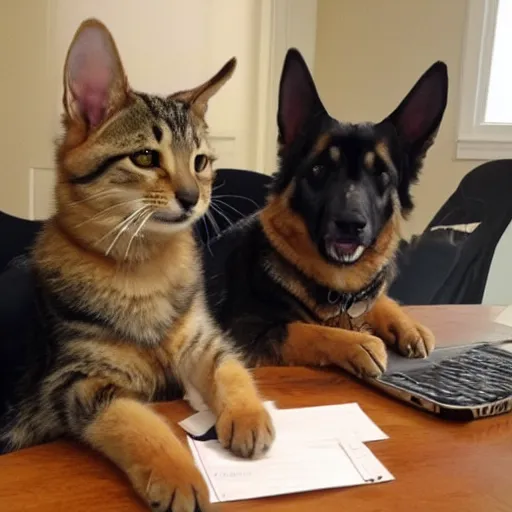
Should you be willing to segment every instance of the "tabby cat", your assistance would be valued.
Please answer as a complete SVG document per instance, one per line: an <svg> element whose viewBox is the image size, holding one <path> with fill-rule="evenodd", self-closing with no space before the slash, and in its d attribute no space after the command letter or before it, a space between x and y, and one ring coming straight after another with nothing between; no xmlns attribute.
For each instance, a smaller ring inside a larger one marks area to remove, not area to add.
<svg viewBox="0 0 512 512"><path fill-rule="evenodd" d="M35 246L32 260L39 321L27 346L18 379L7 392L9 405L0 425L0 439L7 452L67 435L83 442L106 455L126 473L137 492L153 511L191 511L209 509L208 490L187 449L179 442L166 421L143 402L174 397L172 390L196 389L217 416L217 434L222 445L241 457L255 457L265 452L273 442L273 426L250 375L206 310L200 262L191 227L208 209L213 177L211 150L204 118L208 100L227 82L236 67L233 58L215 76L197 88L162 97L131 91L113 38L102 22L91 19L80 25L67 55L64 76L64 135L57 148L56 214L47 222Z"/></svg>

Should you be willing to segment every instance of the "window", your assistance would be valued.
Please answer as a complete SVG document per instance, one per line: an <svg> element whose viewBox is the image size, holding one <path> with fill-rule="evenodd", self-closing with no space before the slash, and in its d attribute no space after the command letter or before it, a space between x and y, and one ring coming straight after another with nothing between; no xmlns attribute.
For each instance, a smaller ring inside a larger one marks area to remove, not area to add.
<svg viewBox="0 0 512 512"><path fill-rule="evenodd" d="M463 159L487 159L512 158L512 30L512 0L469 0L462 76L459 133L457 144L457 157Z"/></svg>

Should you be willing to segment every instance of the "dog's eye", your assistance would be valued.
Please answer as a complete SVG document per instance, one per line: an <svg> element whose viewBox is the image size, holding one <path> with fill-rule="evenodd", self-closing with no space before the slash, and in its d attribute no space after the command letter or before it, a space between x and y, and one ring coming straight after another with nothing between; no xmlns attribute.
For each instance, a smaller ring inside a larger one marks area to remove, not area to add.
<svg viewBox="0 0 512 512"><path fill-rule="evenodd" d="M317 189L323 186L326 169L323 165L314 165L310 170L307 175L307 181L310 187Z"/></svg>
<svg viewBox="0 0 512 512"><path fill-rule="evenodd" d="M323 166L319 165L315 165L311 170L311 174L315 177L319 177L323 174L324 168Z"/></svg>
<svg viewBox="0 0 512 512"><path fill-rule="evenodd" d="M380 167L375 169L375 171L373 174L374 180L377 186L380 193L385 193L384 192L390 185L392 180L388 170L382 167Z"/></svg>

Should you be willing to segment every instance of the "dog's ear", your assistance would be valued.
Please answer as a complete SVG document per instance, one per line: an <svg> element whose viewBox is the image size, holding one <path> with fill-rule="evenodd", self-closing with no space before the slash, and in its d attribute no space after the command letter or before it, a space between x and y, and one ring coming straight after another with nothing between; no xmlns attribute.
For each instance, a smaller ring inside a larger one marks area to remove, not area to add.
<svg viewBox="0 0 512 512"><path fill-rule="evenodd" d="M315 117L326 113L318 94L312 77L302 56L298 50L293 48L287 51L284 63L279 86L279 100L277 120L278 124L278 141L282 149L288 147L304 133L309 121Z"/></svg>
<svg viewBox="0 0 512 512"><path fill-rule="evenodd" d="M447 101L448 83L447 66L442 62L436 62L425 72L395 110L381 123L385 124L390 123L394 126L400 140L405 157L401 167L402 174L399 189L399 195L404 211L412 210L413 204L409 192L410 185L417 181L426 152L433 143L443 117Z"/></svg>

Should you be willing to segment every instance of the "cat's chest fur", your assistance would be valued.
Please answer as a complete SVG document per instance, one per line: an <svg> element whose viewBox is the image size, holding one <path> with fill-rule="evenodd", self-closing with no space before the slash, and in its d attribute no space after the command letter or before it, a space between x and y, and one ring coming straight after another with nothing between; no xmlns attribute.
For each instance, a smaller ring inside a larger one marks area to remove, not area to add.
<svg viewBox="0 0 512 512"><path fill-rule="evenodd" d="M165 250L161 250L157 257L137 265L114 265L98 256L91 256L68 243L62 244L59 260L46 257L44 248L51 245L59 245L60 235L50 230L46 235L42 249L36 253L36 265L46 304L53 312L59 323L79 325L85 331L102 331L110 339L135 343L142 346L154 346L168 338L173 327L190 308L197 294L201 293L202 285L200 268L193 240L187 237Z"/></svg>
<svg viewBox="0 0 512 512"><path fill-rule="evenodd" d="M140 345L154 345L171 336L174 326L190 308L195 297L200 289L199 276L191 272L177 282L163 273L160 285L144 294L143 289L129 291L126 286L117 287L113 286L106 290L98 287L89 291L88 306L98 315L109 330L113 330L117 336L126 341L132 341Z"/></svg>

